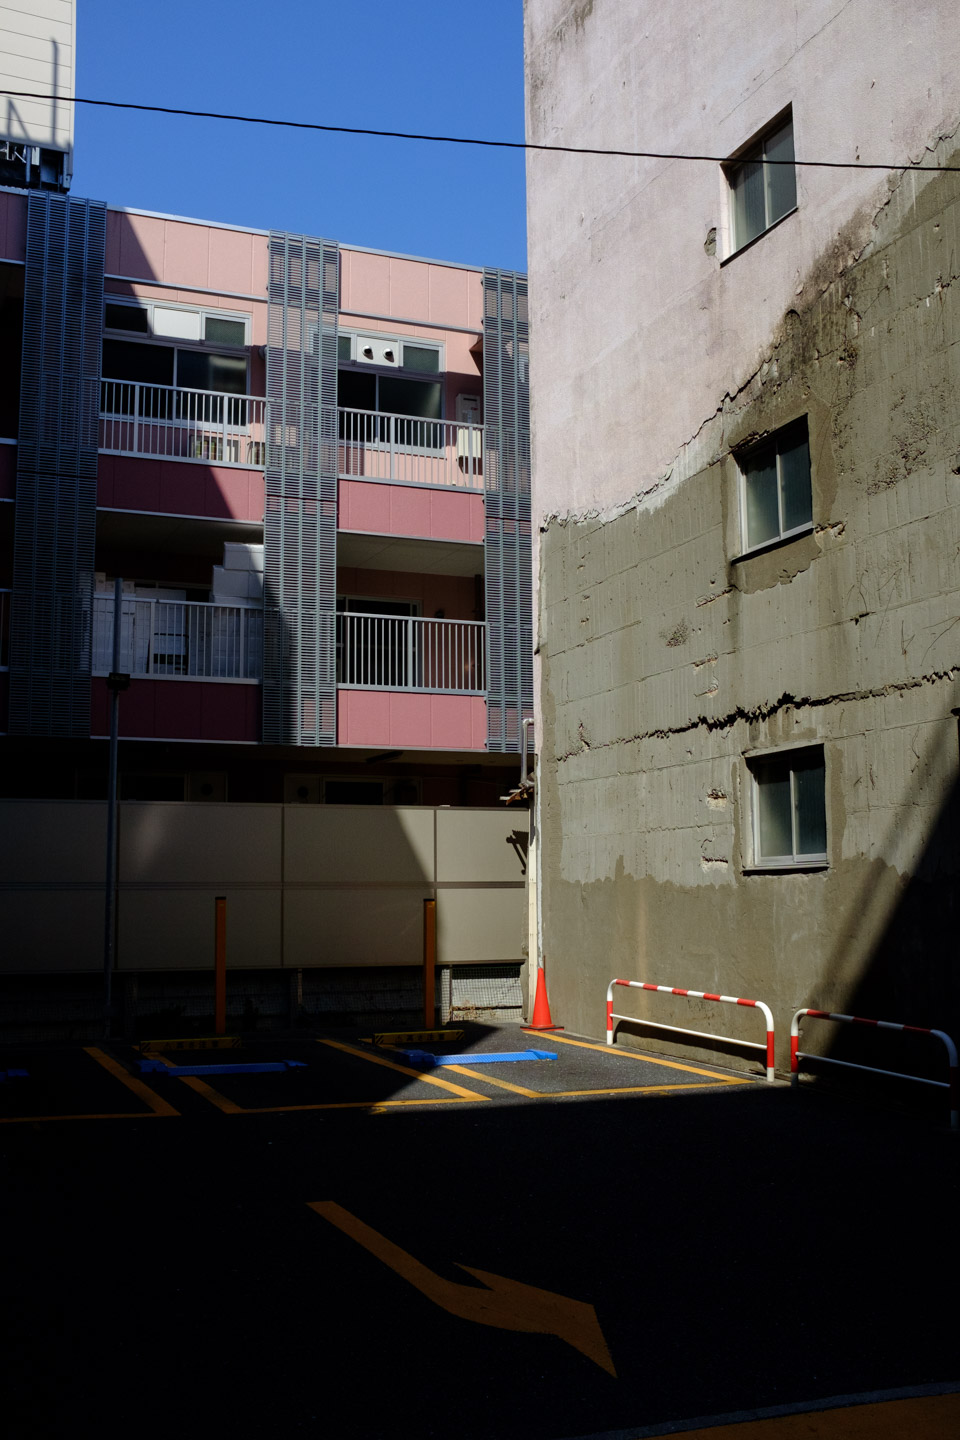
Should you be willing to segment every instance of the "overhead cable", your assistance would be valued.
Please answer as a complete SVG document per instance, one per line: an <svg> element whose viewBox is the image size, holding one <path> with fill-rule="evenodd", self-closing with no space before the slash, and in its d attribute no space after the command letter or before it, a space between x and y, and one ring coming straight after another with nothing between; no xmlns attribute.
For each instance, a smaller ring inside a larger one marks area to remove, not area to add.
<svg viewBox="0 0 960 1440"><path fill-rule="evenodd" d="M0 89L0 96L43 100L170 115L321 132L527 151L641 159L732 164L730 156L679 153L662 151L625 150L426 134L356 127L196 110L167 106ZM959 173L960 165L938 165L934 164L786 159L782 160L764 158L763 165L784 165L807 168L876 170L906 172Z"/></svg>

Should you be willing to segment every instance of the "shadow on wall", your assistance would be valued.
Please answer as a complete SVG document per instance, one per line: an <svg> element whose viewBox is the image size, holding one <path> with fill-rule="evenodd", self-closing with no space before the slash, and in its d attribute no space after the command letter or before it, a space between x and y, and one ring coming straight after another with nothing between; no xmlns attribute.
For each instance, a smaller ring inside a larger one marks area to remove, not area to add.
<svg viewBox="0 0 960 1440"><path fill-rule="evenodd" d="M904 874L879 858L869 861L868 877L850 904L811 1004L869 1018L944 1030L960 1044L960 964L956 929L960 915L960 778L954 778L926 827L927 839L920 852L911 854L901 832L914 814L933 809L923 792L930 776L947 767L958 743L956 722L944 724L927 754L918 754L911 784L876 851L882 856L896 856L909 872ZM814 1021L806 1023L801 1048L864 1064L945 1080L945 1054L942 1041Z"/></svg>

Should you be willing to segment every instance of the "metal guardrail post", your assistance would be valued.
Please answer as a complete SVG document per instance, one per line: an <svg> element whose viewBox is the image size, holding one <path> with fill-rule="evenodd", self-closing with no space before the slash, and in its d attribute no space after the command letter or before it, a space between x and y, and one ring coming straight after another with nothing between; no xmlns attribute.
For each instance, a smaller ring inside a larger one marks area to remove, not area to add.
<svg viewBox="0 0 960 1440"><path fill-rule="evenodd" d="M823 1063L947 1089L949 1093L951 1129L960 1129L960 1069L956 1045L950 1035L941 1030L832 1012L825 1012L811 1008L802 1008L796 1011L791 1021L791 1086L799 1086L799 1062L803 1059L811 1059ZM799 1023L805 1017L828 1020L835 1022L930 1036L942 1041L947 1051L949 1071L949 1080L944 1082L902 1072L894 1072L825 1056L816 1056L799 1051Z"/></svg>
<svg viewBox="0 0 960 1440"><path fill-rule="evenodd" d="M613 1046L613 1021L616 1020L713 1040L720 1040L748 1048L766 1050L766 1081L773 1084L775 1077L774 1041L774 1025L771 1009L763 1002L746 998L658 985L647 982L613 979L607 987L606 1006L606 1044ZM759 1009L766 1019L766 1043L750 1042L735 1037L718 1035L650 1021L642 1018L613 1014L613 989L618 986L668 994L693 999L699 999Z"/></svg>

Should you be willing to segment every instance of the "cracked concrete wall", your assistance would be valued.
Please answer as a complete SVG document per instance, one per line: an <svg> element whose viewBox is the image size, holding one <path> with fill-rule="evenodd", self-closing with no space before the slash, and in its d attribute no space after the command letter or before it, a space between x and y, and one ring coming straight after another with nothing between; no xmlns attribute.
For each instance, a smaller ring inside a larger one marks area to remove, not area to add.
<svg viewBox="0 0 960 1440"><path fill-rule="evenodd" d="M612 975L761 998L774 1006L782 1068L791 1012L804 1004L960 1030L960 969L955 958L960 831L957 709L960 699L960 174L910 175L891 183L872 172L801 174L798 211L724 267L698 279L691 237L701 183L663 174L681 194L663 216L626 214L642 190L627 184L618 203L607 171L577 196L588 222L560 223L556 157L550 157L530 189L535 514L539 522L539 673L543 942L555 1020L588 1035L602 1032L604 991ZM759 76L736 97L682 86L668 102L666 78L625 105L611 79L662 27L657 8L597 0L578 26L569 6L527 0L530 138L567 141L589 112L576 143L640 141L722 155L733 125L748 134L792 98L798 151L829 156L863 136L902 159L924 153L957 166L960 93L952 77L920 86L921 53L933 78L960 74L952 6L922 5L906 22L895 4L811 3L796 8L810 35L763 36L768 7L742 6L738 74ZM757 873L753 867L748 753L802 741L824 745L829 865L801 873ZM737 449L806 415L813 486L813 531L760 553L742 557ZM658 1020L758 1038L756 1017L631 995L622 1008ZM698 6L682 20L672 11L672 60L718 44L725 7ZM843 132L800 145L810 111L825 112L840 74L850 100ZM885 125L846 132L870 114L874 60L887 85ZM843 35L857 61L817 73L816 57ZM897 84L873 39L900 22ZM561 348L564 315L577 349ZM878 1063L900 1068L888 1049Z"/></svg>

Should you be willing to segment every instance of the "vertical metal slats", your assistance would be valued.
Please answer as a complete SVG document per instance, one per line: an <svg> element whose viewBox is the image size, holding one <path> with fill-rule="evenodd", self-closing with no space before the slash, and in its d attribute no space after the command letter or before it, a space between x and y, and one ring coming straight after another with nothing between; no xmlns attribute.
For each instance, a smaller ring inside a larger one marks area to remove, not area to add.
<svg viewBox="0 0 960 1440"><path fill-rule="evenodd" d="M88 736L90 712L90 635L95 544L98 429L106 206L99 202L31 192L28 199L12 608L10 631L10 692L9 725L11 733L62 736Z"/></svg>
<svg viewBox="0 0 960 1440"><path fill-rule="evenodd" d="M336 411L339 250L335 242L272 231L269 239L265 549L263 732L265 742L307 746L332 745L336 743L336 539L338 444Z"/></svg>
<svg viewBox="0 0 960 1440"><path fill-rule="evenodd" d="M487 749L500 752L519 752L522 719L533 714L532 534L531 529L529 401L529 335L527 277L510 271L484 270L484 391L486 446L484 473L485 503L485 575L487 638Z"/></svg>

